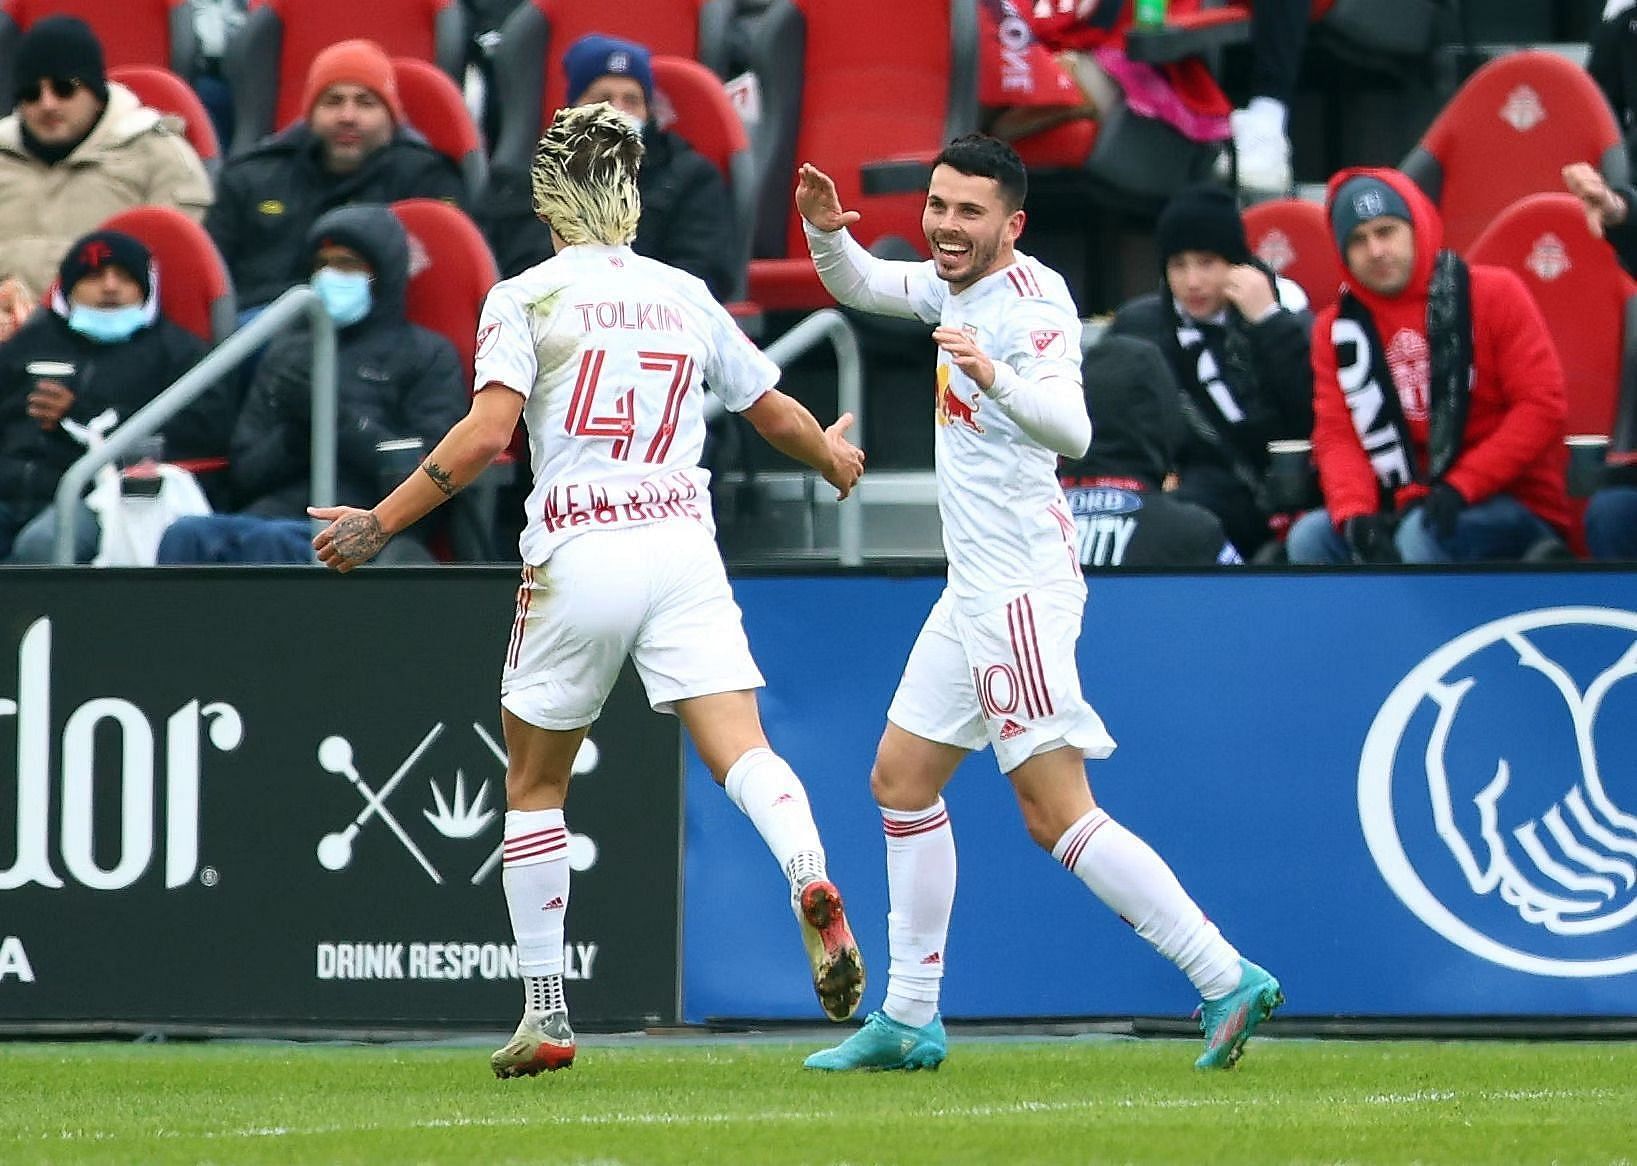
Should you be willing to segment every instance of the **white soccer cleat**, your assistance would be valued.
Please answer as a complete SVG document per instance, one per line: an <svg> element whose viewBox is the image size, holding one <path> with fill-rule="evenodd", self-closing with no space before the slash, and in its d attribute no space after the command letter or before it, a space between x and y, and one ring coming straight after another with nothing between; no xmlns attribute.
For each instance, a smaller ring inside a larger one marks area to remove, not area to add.
<svg viewBox="0 0 1637 1166"><path fill-rule="evenodd" d="M827 1016L834 1021L845 1021L853 1015L860 1001L865 981L862 958L846 919L840 892L829 880L819 879L808 883L800 889L795 906L812 970L815 991Z"/></svg>
<svg viewBox="0 0 1637 1166"><path fill-rule="evenodd" d="M565 1013L526 1013L511 1040L503 1047L492 1054L490 1060L495 1075L500 1078L531 1076L570 1067L574 1061L576 1050L575 1038Z"/></svg>

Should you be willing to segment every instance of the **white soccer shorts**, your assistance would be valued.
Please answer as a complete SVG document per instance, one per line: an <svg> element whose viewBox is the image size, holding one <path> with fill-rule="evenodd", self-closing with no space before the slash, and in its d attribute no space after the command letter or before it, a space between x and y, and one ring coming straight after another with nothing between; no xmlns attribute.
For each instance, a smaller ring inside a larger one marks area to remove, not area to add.
<svg viewBox="0 0 1637 1166"><path fill-rule="evenodd" d="M671 713L675 701L691 697L763 687L765 682L753 659L719 553L710 533L695 521L675 519L632 528L588 532L563 543L542 567L525 567L501 682L502 705L525 722L552 731L587 726L599 716L627 655L634 661L653 709Z"/></svg>
<svg viewBox="0 0 1637 1166"><path fill-rule="evenodd" d="M974 616L963 612L947 588L932 609L914 645L886 717L890 722L920 737L973 751L992 745L1000 771L1007 774L1036 753L1065 743L1079 748L1085 758L1106 758L1116 746L1099 716L1082 697L1075 652L1084 606L1084 589L1077 583L1066 582L1032 589L1004 605Z"/></svg>

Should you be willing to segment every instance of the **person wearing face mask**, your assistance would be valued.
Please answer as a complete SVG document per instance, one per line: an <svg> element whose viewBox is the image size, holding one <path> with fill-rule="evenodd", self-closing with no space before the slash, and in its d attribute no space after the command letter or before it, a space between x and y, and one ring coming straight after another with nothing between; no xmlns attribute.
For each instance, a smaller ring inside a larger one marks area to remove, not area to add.
<svg viewBox="0 0 1637 1166"><path fill-rule="evenodd" d="M51 562L56 526L52 500L63 473L87 448L69 432L110 410L123 422L196 364L207 349L203 341L159 314L158 273L149 250L135 238L115 231L96 231L74 242L59 266L57 283L38 312L0 350L0 561L36 563ZM208 390L161 429L167 458L217 457L226 452L233 402L229 385ZM75 560L88 562L97 551L100 529L92 510L82 504L77 511Z"/></svg>
<svg viewBox="0 0 1637 1166"><path fill-rule="evenodd" d="M88 26L75 17L55 16L36 21L19 40L13 68L15 111L0 121L0 278L15 279L37 298L44 294L71 242L126 207L166 204L200 220L212 200L212 188L202 163L183 135L181 120L144 106L128 88L106 79L102 46Z"/></svg>
<svg viewBox="0 0 1637 1166"><path fill-rule="evenodd" d="M1272 538L1267 483L1270 439L1308 439L1312 425L1312 381L1308 337L1311 321L1301 289L1275 275L1251 255L1235 197L1223 187L1201 185L1181 191L1163 208L1154 232L1164 278L1160 290L1120 306L1110 333L1138 337L1159 346L1176 376L1183 424L1176 450L1177 499L1201 505L1217 516L1238 552L1248 560Z"/></svg>
<svg viewBox="0 0 1637 1166"><path fill-rule="evenodd" d="M306 277L337 327L337 502L346 505L367 505L380 495L384 468L381 444L416 438L430 451L467 409L468 396L455 351L444 337L410 323L405 314L410 261L408 239L396 216L384 206L352 206L329 211L308 232L304 249ZM304 513L310 499L311 394L310 339L304 327L275 338L258 364L231 439L229 477L240 506L237 514L182 518L167 529L158 549L159 563L313 563L312 528ZM431 563L422 528L394 541L386 562Z"/></svg>
<svg viewBox="0 0 1637 1166"><path fill-rule="evenodd" d="M676 133L661 128L655 116L655 95L649 50L640 44L594 33L572 43L564 54L563 67L570 107L606 102L641 127L645 152L637 182L642 211L633 248L637 254L655 259L702 279L719 302L730 296L741 272L734 270L735 238L732 205L717 168ZM495 173L489 236L503 276L510 277L554 255L549 226L533 214L528 174Z"/></svg>
<svg viewBox="0 0 1637 1166"><path fill-rule="evenodd" d="M455 163L430 147L407 123L390 58L380 46L370 40L349 40L332 45L316 55L308 72L304 94L305 119L229 162L220 175L217 198L204 224L227 262L242 312L259 309L299 281L297 275L310 226L327 211L350 204L391 202L423 196L458 204L465 191Z"/></svg>

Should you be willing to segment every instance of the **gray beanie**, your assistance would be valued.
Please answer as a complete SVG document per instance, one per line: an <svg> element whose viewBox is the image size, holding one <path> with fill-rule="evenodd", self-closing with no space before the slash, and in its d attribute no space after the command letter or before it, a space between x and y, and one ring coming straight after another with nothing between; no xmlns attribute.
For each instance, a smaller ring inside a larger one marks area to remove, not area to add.
<svg viewBox="0 0 1637 1166"><path fill-rule="evenodd" d="M1359 175L1347 181L1337 190L1330 213L1332 227L1338 250L1345 256L1348 237L1353 229L1374 218L1385 216L1397 217L1413 225L1413 217L1408 203L1400 193L1382 179L1368 175Z"/></svg>

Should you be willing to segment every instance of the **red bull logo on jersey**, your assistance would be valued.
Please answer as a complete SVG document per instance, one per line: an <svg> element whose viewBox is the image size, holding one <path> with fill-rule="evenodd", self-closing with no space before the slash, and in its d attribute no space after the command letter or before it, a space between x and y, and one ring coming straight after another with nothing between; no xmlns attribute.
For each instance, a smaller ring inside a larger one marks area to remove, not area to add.
<svg viewBox="0 0 1637 1166"><path fill-rule="evenodd" d="M969 403L950 387L950 368L946 365L938 365L937 372L936 405L935 411L937 423L940 427L958 423L979 434L986 433L985 427L975 417L980 408L981 393L974 392Z"/></svg>

